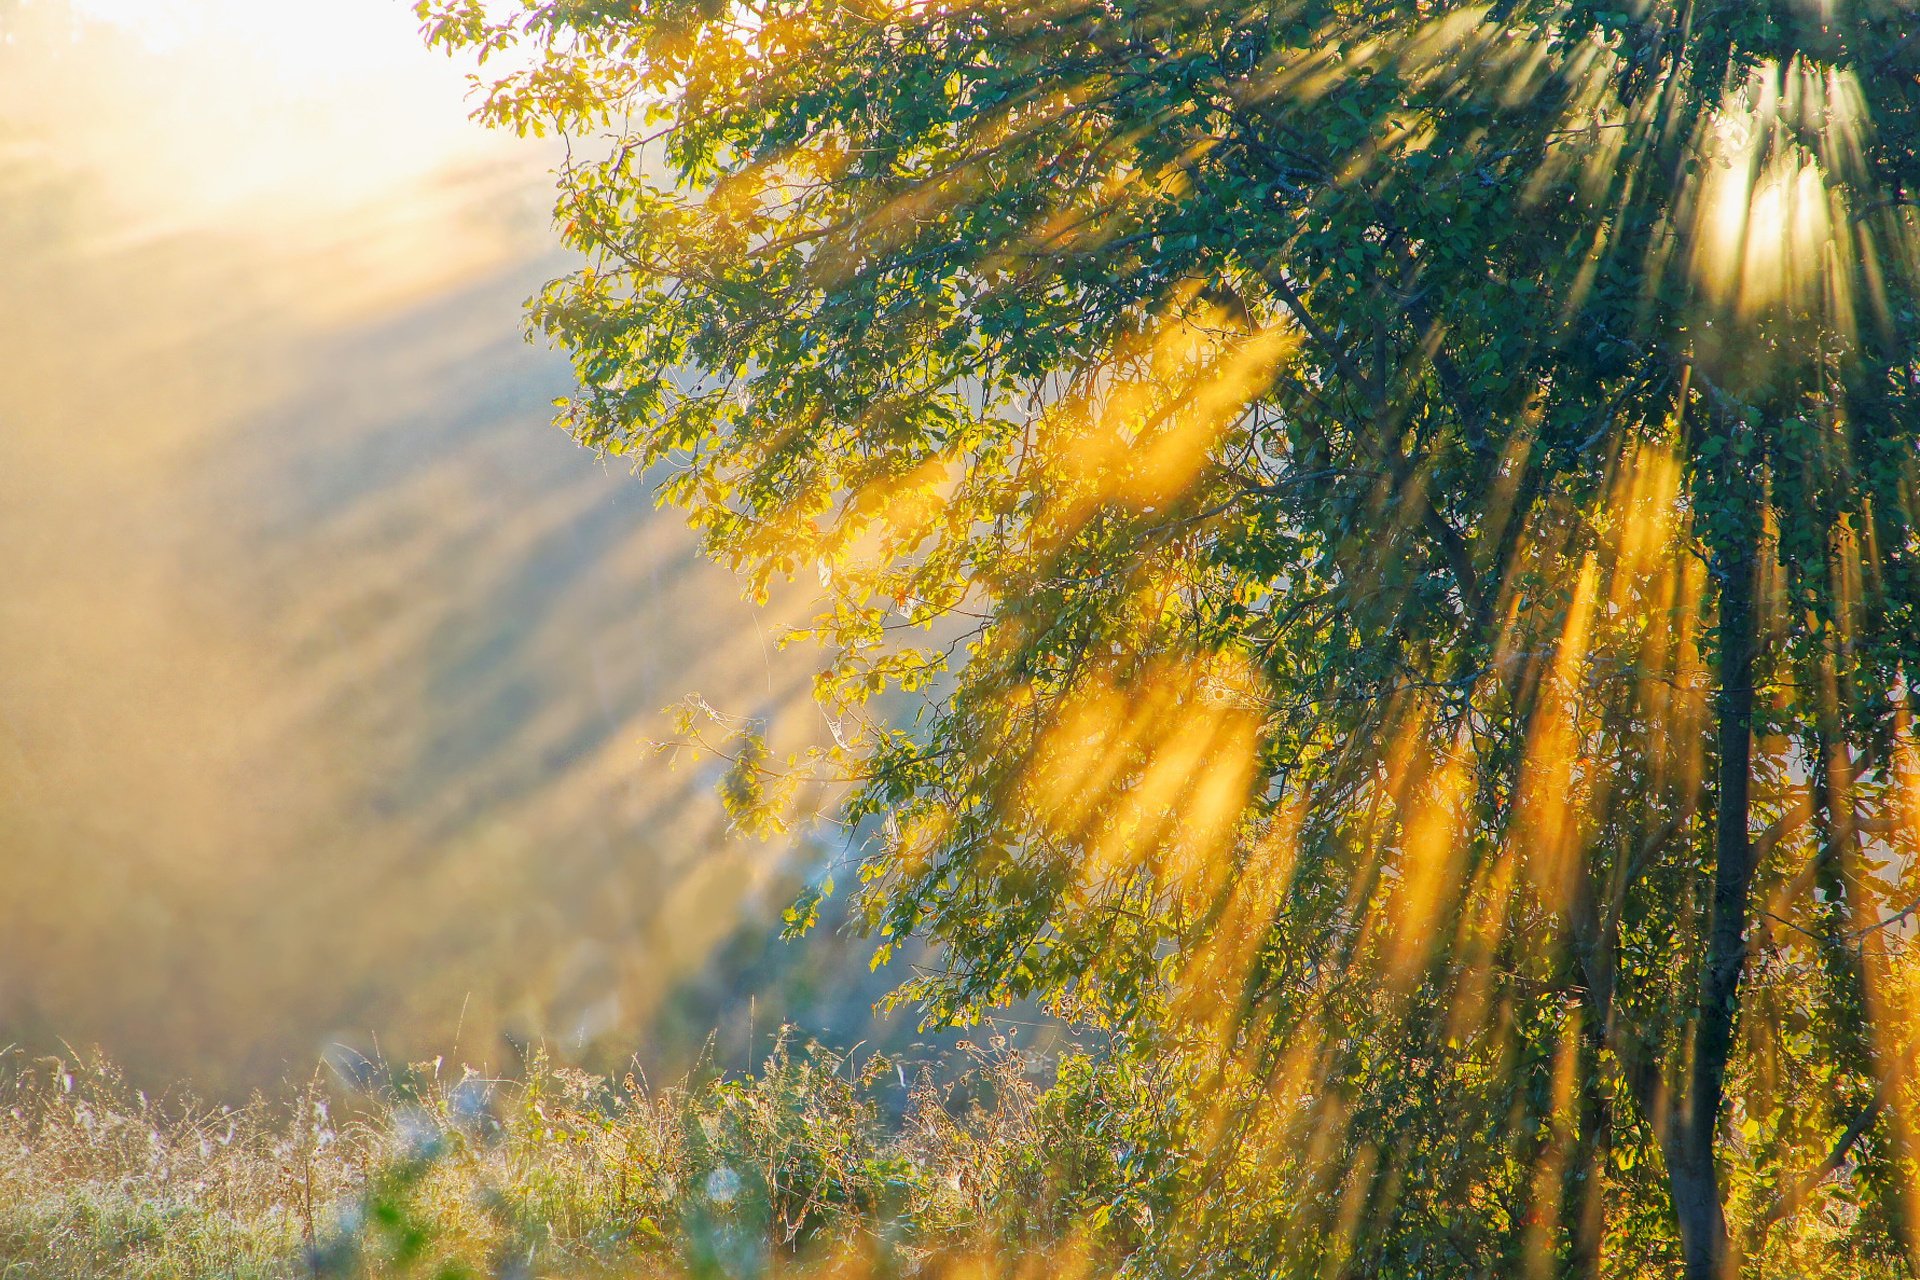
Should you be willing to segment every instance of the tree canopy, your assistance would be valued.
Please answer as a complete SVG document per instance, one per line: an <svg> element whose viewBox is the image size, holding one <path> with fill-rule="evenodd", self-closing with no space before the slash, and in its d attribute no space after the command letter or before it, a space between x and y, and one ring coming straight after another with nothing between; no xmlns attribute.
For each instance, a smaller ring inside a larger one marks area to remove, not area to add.
<svg viewBox="0 0 1920 1280"><path fill-rule="evenodd" d="M901 989L938 1020L1032 995L1112 1033L1144 1102L1113 1123L1127 1173L1106 1216L1140 1268L1216 1275L1911 1274L1917 1235L1912 920L1920 894L1920 766L1912 731L1920 650L1920 214L1920 14L1908 0L1399 0L738 3L733 0L424 0L428 37L486 58L484 119L569 137L557 217L586 264L534 300L534 322L572 352L581 385L560 416L583 443L659 468L714 552L754 576L819 575L833 747L790 768L853 779L845 817L873 820L857 901L881 954L911 935L935 940L945 964ZM787 770L742 743L728 792L745 813L776 809Z"/></svg>

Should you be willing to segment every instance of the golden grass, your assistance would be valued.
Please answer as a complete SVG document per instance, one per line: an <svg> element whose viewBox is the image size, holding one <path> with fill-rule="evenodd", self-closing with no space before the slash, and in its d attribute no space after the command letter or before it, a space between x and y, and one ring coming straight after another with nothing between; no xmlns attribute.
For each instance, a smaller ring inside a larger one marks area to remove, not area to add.
<svg viewBox="0 0 1920 1280"><path fill-rule="evenodd" d="M943 1085L926 1076L885 1105L901 1069L881 1057L860 1061L782 1044L757 1075L740 1079L707 1073L658 1090L633 1076L614 1081L534 1059L508 1080L430 1063L374 1071L374 1086L354 1091L329 1077L237 1108L204 1106L187 1097L147 1098L106 1064L11 1054L0 1060L0 1278L7 1280L183 1280L337 1276L479 1277L1004 1274L1014 1258L1085 1256L1074 1240L1097 1199L1098 1169L1070 1117L1081 1109L1034 1082L1035 1062L998 1042L973 1054L971 1069Z"/></svg>

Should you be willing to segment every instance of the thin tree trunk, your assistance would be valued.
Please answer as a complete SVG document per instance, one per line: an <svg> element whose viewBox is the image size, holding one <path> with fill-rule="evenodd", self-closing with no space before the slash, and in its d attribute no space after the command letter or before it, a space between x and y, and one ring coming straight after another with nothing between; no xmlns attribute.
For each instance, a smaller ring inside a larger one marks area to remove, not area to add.
<svg viewBox="0 0 1920 1280"><path fill-rule="evenodd" d="M1576 1280L1599 1280L1603 1262L1602 1244L1605 1222L1605 1168L1611 1152L1612 1120L1611 1105L1601 1082L1596 1044L1584 1050L1581 1063L1580 1132L1567 1195L1569 1240L1568 1275Z"/></svg>
<svg viewBox="0 0 1920 1280"><path fill-rule="evenodd" d="M1715 1158L1726 1078L1746 957L1746 927L1754 868L1749 829L1755 635L1755 562L1752 533L1730 535L1718 558L1720 594L1718 617L1719 680L1715 696L1717 760L1714 886L1707 947L1700 973L1700 1003L1684 1107L1670 1131L1667 1152L1670 1182L1688 1280L1720 1280L1730 1261L1727 1230Z"/></svg>
<svg viewBox="0 0 1920 1280"><path fill-rule="evenodd" d="M1834 1047L1838 1066L1874 1081L1874 1096L1857 1118L1869 1128L1885 1123L1897 1150L1910 1144L1899 1113L1885 1106L1885 1100L1897 1096L1911 1067L1905 1052L1876 1052L1872 1031L1886 982L1882 960L1876 964L1869 935L1881 914L1871 875L1862 871L1857 790L1859 767L1846 741L1842 713L1845 702L1837 668L1836 645L1830 640L1815 675L1817 718L1812 775L1813 817L1817 839L1816 882L1826 900L1820 930L1829 939L1821 954L1838 1012L1836 1024L1843 1034ZM1910 1258L1914 1257L1904 1195L1880 1196L1895 1240ZM1782 1209L1799 1205L1783 1201Z"/></svg>

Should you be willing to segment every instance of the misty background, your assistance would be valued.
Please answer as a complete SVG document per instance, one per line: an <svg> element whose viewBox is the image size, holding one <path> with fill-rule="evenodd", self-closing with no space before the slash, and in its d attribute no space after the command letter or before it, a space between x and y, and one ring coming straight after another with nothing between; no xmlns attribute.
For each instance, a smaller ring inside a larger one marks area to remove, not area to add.
<svg viewBox="0 0 1920 1280"><path fill-rule="evenodd" d="M833 828L766 845L729 835L712 787L715 768L656 756L665 705L693 691L731 713L769 717L789 744L822 731L807 693L817 657L775 644L805 600L755 609L729 574L700 560L676 513L654 510L650 484L596 458L549 425L550 401L571 386L563 358L523 339L522 301L566 265L549 230L552 145L490 135L466 121L465 70L423 50L403 0L339 0L324 7L238 0L0 0L0 793L0 1048L99 1047L140 1079L228 1094L305 1075L330 1051L493 1062L532 1042L593 1066L627 1059L676 1070L716 1027L730 1056L788 1017L842 1045L862 1037L886 978L867 975L867 945L826 933L801 947L771 937L798 880L845 850Z"/></svg>

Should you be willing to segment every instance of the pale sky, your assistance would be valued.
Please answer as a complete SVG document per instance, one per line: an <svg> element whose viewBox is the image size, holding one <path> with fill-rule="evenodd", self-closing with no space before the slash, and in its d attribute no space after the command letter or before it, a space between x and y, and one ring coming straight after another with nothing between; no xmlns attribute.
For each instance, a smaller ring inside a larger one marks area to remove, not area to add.
<svg viewBox="0 0 1920 1280"><path fill-rule="evenodd" d="M53 160L98 176L154 231L218 222L324 218L383 199L423 178L485 162L541 164L536 151L470 122L466 65L424 48L408 0L143 0L65 0L75 14L95 26L75 57L55 46L47 56L18 60L0 86L0 120L25 123ZM63 0L29 0L26 38L59 43L47 30ZM103 28L120 38L97 38Z"/></svg>
<svg viewBox="0 0 1920 1280"><path fill-rule="evenodd" d="M83 16L111 23L133 33L147 46L160 51L209 42L243 46L304 76L325 74L323 68L349 72L394 66L417 58L416 21L407 0L331 0L322 7L293 0L72 0L72 8Z"/></svg>

